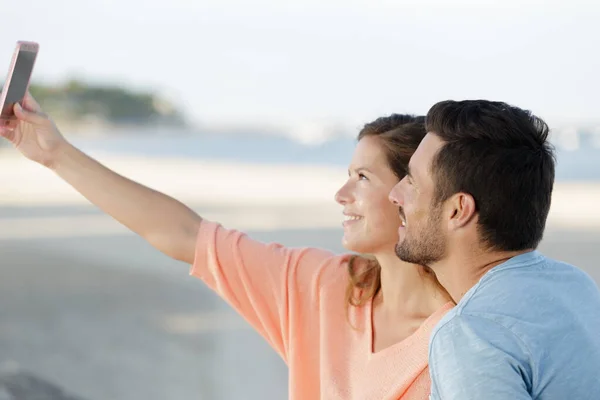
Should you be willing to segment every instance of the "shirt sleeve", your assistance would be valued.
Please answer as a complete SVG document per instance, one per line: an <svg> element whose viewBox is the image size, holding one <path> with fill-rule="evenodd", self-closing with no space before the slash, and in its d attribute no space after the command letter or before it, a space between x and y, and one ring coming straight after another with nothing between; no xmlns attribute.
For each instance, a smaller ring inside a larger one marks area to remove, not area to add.
<svg viewBox="0 0 600 400"><path fill-rule="evenodd" d="M339 271L332 263L339 265L339 257L328 251L314 248L289 248L276 243L262 243L252 239L243 232L226 229L219 224L209 221L203 220L198 233L194 262L189 274L202 280L228 303L258 331L280 355L287 363L290 338L293 334L289 326L308 325L318 317L319 308L320 287L330 266ZM302 332L319 332L316 326L302 326Z"/></svg>
<svg viewBox="0 0 600 400"><path fill-rule="evenodd" d="M430 344L430 371L432 383L431 400L506 400L531 400L531 372L526 351L521 341L511 332L503 326L490 319L474 316L456 315L439 328L432 336Z"/></svg>

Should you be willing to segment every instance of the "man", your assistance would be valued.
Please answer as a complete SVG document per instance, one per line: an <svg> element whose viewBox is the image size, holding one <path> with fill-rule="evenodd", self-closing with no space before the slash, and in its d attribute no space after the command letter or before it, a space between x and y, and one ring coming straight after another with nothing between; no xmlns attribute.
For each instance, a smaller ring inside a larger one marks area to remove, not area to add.
<svg viewBox="0 0 600 400"><path fill-rule="evenodd" d="M432 399L454 400L583 399L600 399L600 291L590 277L573 266L544 257L536 249L542 238L551 201L555 171L554 153L548 141L548 125L528 112L501 102L472 100L439 102L429 110L426 121L428 133L411 159L408 176L395 186L390 194L390 200L398 205L403 223L396 252L402 260L431 267L457 304L438 324L430 339L430 371L432 379Z"/></svg>

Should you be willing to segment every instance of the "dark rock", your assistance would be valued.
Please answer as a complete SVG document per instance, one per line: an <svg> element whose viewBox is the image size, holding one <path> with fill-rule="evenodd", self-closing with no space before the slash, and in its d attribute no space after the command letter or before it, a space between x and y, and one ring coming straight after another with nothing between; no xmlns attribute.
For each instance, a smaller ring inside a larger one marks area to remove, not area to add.
<svg viewBox="0 0 600 400"><path fill-rule="evenodd" d="M22 371L17 371L13 372L6 372L0 373L0 400L84 400L69 394L68 394L59 387L29 373Z"/></svg>

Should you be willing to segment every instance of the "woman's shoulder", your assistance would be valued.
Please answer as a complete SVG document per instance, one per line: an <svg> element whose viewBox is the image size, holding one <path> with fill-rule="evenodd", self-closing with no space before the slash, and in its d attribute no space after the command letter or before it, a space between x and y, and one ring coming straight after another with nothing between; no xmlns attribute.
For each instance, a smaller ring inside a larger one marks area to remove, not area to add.
<svg viewBox="0 0 600 400"><path fill-rule="evenodd" d="M223 254L219 259L235 258L243 259L246 264L256 264L257 268L262 269L272 267L282 272L281 268L287 269L288 277L299 283L319 285L330 282L347 282L343 279L348 273L349 264L353 258L353 254L345 253L337 253L329 249L316 247L300 247L288 246L279 241L261 240L255 236L242 231L225 227L217 222L205 220L202 223L197 244L197 260L202 260L198 253Z"/></svg>
<svg viewBox="0 0 600 400"><path fill-rule="evenodd" d="M316 270L321 279L332 280L336 281L348 273L349 264L354 256L348 253L336 253L327 249L315 247L303 247L301 248L290 248L290 252L297 261L295 264L304 270Z"/></svg>

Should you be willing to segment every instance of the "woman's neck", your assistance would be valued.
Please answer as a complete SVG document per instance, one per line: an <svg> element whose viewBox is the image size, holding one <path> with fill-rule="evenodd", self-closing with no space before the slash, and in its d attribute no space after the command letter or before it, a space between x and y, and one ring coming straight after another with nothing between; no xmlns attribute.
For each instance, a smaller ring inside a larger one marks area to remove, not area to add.
<svg viewBox="0 0 600 400"><path fill-rule="evenodd" d="M445 304L453 300L437 280L433 272L421 266L404 262L397 257L395 252L375 255L381 269L381 289L377 297L376 305L383 308L386 314L409 317L428 317Z"/></svg>

